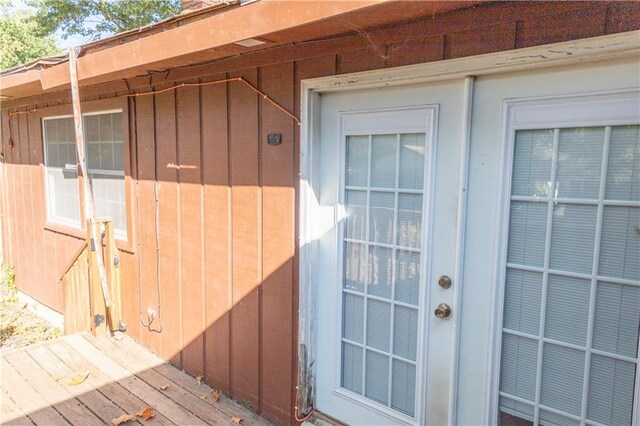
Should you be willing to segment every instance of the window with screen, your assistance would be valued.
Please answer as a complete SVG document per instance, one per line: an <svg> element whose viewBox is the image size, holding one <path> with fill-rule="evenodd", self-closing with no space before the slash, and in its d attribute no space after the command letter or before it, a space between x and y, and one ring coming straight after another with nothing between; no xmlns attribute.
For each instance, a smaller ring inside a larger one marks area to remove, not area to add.
<svg viewBox="0 0 640 426"><path fill-rule="evenodd" d="M112 217L116 235L126 239L126 215L124 169L124 145L122 133L122 111L101 113L89 114L84 115L84 126L88 177L91 183L97 216ZM47 179L47 200L48 216L51 221L80 226L80 202L73 117L44 119L45 160Z"/></svg>

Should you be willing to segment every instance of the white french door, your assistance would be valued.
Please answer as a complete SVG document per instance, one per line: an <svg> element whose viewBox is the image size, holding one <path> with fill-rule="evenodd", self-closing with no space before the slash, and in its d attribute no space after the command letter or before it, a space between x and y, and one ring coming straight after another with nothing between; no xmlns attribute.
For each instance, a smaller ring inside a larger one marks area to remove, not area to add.
<svg viewBox="0 0 640 426"><path fill-rule="evenodd" d="M321 95L320 157L320 202L333 213L334 219L320 240L319 259L318 332L320 353L317 363L317 408L347 423L368 425L442 423L447 421L451 360L449 356L452 336L450 320L435 318L433 312L438 303L451 303L451 290L438 288L438 276L453 274L454 245L456 230L455 212L459 171L460 121L464 85L460 81L454 83Z"/></svg>
<svg viewBox="0 0 640 426"><path fill-rule="evenodd" d="M504 299L498 408L500 424L631 425L635 415L638 387L638 351L640 323L640 133L637 92L542 102L537 105L515 104L511 110L512 164L506 266L504 270Z"/></svg>
<svg viewBox="0 0 640 426"><path fill-rule="evenodd" d="M305 325L317 341L304 341L318 350L309 363L315 378L315 408L346 423L356 425L421 424L582 425L639 424L640 364L638 353L640 322L640 101L637 59L623 59L477 77L468 94L462 79L373 89L315 92L309 102L309 144L305 153L305 213L304 240L308 245L304 278L309 280L315 323ZM450 318L438 319L434 311L442 303L451 306ZM438 286L442 276L452 277L452 288ZM338 87L321 80L314 84L331 91ZM471 123L468 150L463 129ZM400 83L406 84L406 71L398 70Z"/></svg>

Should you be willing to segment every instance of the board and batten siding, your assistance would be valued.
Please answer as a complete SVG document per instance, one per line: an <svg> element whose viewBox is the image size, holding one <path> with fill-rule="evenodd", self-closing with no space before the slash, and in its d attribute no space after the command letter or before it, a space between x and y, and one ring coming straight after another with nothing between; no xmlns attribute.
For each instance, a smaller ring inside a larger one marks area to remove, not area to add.
<svg viewBox="0 0 640 426"><path fill-rule="evenodd" d="M640 29L640 3L536 3L520 2L483 5L424 20L370 31L367 38L359 34L281 47L188 68L175 68L166 73L82 88L83 101L97 105L119 99L128 117L128 148L125 157L129 241L121 247L123 311L129 335L193 375L204 375L206 382L281 423L292 423L295 392L298 282L297 249L297 189L299 162L299 125L238 82L183 88L150 96L124 99L123 94L167 88L180 82L206 82L241 76L288 110L298 115L301 79L447 59ZM5 158L2 170L2 220L5 263L14 266L19 289L57 311L63 311L63 292L57 281L65 265L84 240L84 234L47 226L41 117L52 111L71 107L69 90L2 102L2 141ZM8 112L38 108L38 113L11 115L11 148L9 144ZM282 144L274 147L266 144L267 133L282 133ZM149 331L145 326L149 306L158 313Z"/></svg>

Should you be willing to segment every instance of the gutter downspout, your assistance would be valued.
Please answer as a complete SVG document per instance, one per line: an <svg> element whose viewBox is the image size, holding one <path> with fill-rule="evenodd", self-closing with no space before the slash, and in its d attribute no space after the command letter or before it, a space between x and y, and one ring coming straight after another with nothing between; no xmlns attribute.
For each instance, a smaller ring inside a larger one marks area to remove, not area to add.
<svg viewBox="0 0 640 426"><path fill-rule="evenodd" d="M77 55L80 50L79 46L69 48L69 62L70 80L75 130L76 146L78 157L78 162L83 178L83 185L85 204L85 215L90 223L90 250L95 252L102 290L107 310L110 314L112 303L108 288L105 267L104 263L102 242L99 238L98 225L96 221L94 198L89 177L87 172L85 146L82 117L79 94L79 89L77 75Z"/></svg>

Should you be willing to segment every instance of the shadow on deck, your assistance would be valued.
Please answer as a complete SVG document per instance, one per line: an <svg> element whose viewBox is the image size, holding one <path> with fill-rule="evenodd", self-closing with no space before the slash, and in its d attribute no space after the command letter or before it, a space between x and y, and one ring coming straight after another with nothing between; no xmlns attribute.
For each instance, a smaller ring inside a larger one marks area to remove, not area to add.
<svg viewBox="0 0 640 426"><path fill-rule="evenodd" d="M108 337L96 338L89 334L77 334L23 348L1 352L2 358L1 382L2 386L2 424L23 425L94 425L111 424L113 420L125 414L135 414L149 406L156 416L146 421L139 417L129 424L170 425L174 424L187 425L233 425L241 418L241 425L262 426L272 426L271 422L222 395L216 403L213 399L210 387L165 362L127 337L118 340ZM85 376L85 381L73 386L70 382L75 378Z"/></svg>

